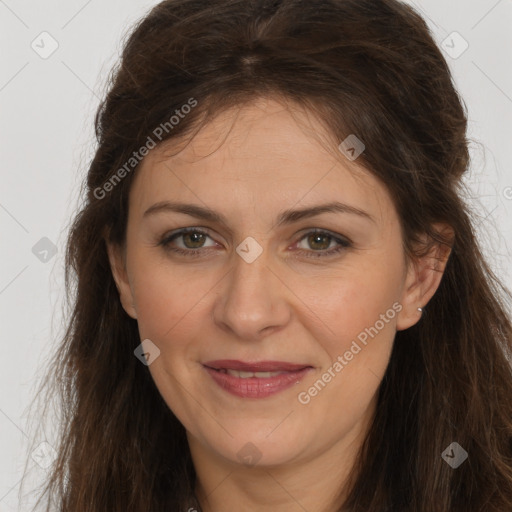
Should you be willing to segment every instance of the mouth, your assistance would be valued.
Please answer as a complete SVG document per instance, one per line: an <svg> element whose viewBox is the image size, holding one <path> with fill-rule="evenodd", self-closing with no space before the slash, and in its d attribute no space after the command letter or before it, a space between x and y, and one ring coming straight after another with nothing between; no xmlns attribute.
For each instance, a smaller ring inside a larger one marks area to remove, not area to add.
<svg viewBox="0 0 512 512"><path fill-rule="evenodd" d="M235 396L246 398L264 398L283 391L300 382L309 371L313 370L312 366L304 364L299 364L277 361L246 362L233 360L220 360L203 363L205 369L220 388Z"/></svg>

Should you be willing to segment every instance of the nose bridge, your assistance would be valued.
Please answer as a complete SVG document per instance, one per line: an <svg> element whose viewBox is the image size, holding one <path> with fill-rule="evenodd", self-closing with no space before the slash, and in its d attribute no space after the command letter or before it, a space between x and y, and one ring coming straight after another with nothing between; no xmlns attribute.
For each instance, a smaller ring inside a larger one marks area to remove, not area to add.
<svg viewBox="0 0 512 512"><path fill-rule="evenodd" d="M251 240L246 240L237 247L237 253L233 254L232 270L228 274L220 297L215 306L214 315L215 322L223 329L228 329L240 339L256 339L262 331L270 327L275 328L285 324L288 318L288 311L282 283L277 278L270 269L271 263L271 256L269 251L261 247L257 256L253 259L257 249Z"/></svg>

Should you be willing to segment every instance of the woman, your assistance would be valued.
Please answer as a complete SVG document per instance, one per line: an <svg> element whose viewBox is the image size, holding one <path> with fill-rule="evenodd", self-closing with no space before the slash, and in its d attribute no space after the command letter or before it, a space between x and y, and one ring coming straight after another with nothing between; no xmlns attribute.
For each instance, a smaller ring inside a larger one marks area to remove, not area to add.
<svg viewBox="0 0 512 512"><path fill-rule="evenodd" d="M505 307L510 297L486 265L459 188L468 165L467 118L446 63L419 14L396 0L277 1L167 0L156 6L131 33L96 119L98 147L88 173L86 202L72 225L67 252L67 285L73 292L73 316L51 372L64 400L62 440L47 489L49 506L63 512L258 511L444 512L512 510L512 379L509 359L512 331Z"/></svg>

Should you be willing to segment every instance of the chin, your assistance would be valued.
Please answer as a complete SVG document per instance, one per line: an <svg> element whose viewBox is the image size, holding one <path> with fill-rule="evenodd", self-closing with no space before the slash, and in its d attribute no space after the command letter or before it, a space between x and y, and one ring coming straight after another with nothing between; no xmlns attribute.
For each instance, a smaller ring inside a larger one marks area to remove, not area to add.
<svg viewBox="0 0 512 512"><path fill-rule="evenodd" d="M276 466L292 463L306 450L308 445L307 438L303 429L298 433L288 429L282 424L283 418L281 417L275 420L255 421L244 420L239 422L226 424L226 428L233 436L225 435L222 441L219 437L211 438L203 436L203 443L208 445L212 451L231 463L244 465L249 467Z"/></svg>

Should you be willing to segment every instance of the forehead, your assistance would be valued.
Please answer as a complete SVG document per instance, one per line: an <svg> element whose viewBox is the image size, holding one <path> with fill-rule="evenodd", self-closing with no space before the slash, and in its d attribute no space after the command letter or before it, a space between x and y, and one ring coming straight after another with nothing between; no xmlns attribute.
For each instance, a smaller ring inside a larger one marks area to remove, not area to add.
<svg viewBox="0 0 512 512"><path fill-rule="evenodd" d="M227 210L230 203L234 210L251 205L257 210L257 205L268 208L275 204L280 208L301 202L305 205L330 200L357 203L358 207L373 210L374 214L390 206L390 200L385 189L372 174L354 162L349 161L341 152L333 148L332 137L315 117L294 104L284 104L276 100L260 98L247 104L221 113L201 128L191 140L167 141L151 151L140 165L131 190L131 206L141 209L159 201L175 199L202 202L213 207L221 206Z"/></svg>

